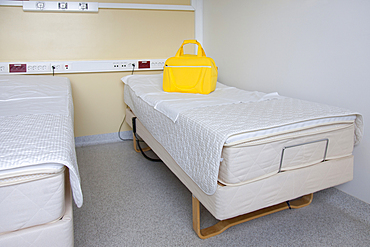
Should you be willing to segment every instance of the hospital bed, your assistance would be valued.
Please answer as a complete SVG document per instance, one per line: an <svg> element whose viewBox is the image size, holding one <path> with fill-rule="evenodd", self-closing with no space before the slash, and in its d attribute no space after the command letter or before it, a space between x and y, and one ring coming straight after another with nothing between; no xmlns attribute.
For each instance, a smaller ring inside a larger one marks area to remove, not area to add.
<svg viewBox="0 0 370 247"><path fill-rule="evenodd" d="M77 206L81 208L83 200L75 151L73 127L73 106L70 81L66 78L46 76L0 76L0 137L1 141L0 156L0 246L74 246L73 229L72 195Z"/></svg>
<svg viewBox="0 0 370 247"><path fill-rule="evenodd" d="M314 192L350 181L353 177L353 146L361 140L363 127L361 115L344 109L280 96L276 93L265 94L260 92L249 92L226 86L218 83L215 91L208 95L165 93L162 89L162 74L156 75L131 75L121 79L125 83L124 99L128 107L126 111L126 121L145 142L193 194L193 228L200 238L208 238L217 235L231 226L275 212L289 208L298 208L310 205ZM200 202L219 222L215 225L204 229L200 229Z"/></svg>

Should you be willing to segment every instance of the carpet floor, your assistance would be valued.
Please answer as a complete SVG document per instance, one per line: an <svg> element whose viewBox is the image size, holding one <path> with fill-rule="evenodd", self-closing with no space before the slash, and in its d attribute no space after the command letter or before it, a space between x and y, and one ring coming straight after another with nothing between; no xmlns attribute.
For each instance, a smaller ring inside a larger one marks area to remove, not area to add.
<svg viewBox="0 0 370 247"><path fill-rule="evenodd" d="M192 246L370 246L370 205L344 193L334 188L327 189L314 194L313 202L308 206L300 209L286 210L256 219L230 228L221 234L205 240L199 239L192 228L191 194L187 189L171 172L162 162L152 162L147 160L133 150L132 141L81 147L76 149L83 190L84 202L83 207L77 208L74 204L74 230L75 246ZM211 225L217 221L203 208L201 210L202 228Z"/></svg>

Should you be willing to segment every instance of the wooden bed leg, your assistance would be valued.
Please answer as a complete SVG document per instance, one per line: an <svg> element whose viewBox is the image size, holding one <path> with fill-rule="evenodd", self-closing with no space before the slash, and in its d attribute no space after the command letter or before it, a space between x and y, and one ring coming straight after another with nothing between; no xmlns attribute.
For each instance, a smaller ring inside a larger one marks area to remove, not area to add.
<svg viewBox="0 0 370 247"><path fill-rule="evenodd" d="M193 195L192 199L193 221L193 229L201 239L206 239L212 237L221 233L230 227L254 219L277 212L284 210L289 208L288 204L285 202L272 206L265 208L249 213L232 218L220 221L214 225L204 229L200 229L200 203L198 199ZM290 202L291 208L300 208L309 205L312 201L313 195L312 193L299 198L294 200Z"/></svg>
<svg viewBox="0 0 370 247"><path fill-rule="evenodd" d="M139 153L142 152L138 149L137 144L135 134L133 134L133 142L134 150ZM151 148L149 147L144 148L142 149L144 153L145 152L151 150Z"/></svg>

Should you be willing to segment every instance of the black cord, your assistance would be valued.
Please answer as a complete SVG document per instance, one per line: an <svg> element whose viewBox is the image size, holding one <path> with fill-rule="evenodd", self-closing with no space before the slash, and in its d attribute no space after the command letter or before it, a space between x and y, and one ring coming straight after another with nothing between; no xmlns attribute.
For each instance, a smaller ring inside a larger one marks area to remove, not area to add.
<svg viewBox="0 0 370 247"><path fill-rule="evenodd" d="M122 123L121 122L120 126L118 130L118 134L117 132L118 136L118 138L123 141L130 141L133 139L123 139L120 135L121 129L125 121L126 117L126 114L123 118ZM141 140L140 140L140 142L145 142Z"/></svg>
<svg viewBox="0 0 370 247"><path fill-rule="evenodd" d="M53 75L54 77L55 66L52 66Z"/></svg>
<svg viewBox="0 0 370 247"><path fill-rule="evenodd" d="M145 158L151 161L156 162L162 162L162 160L160 159L154 159L146 155L142 149L140 145L140 142L136 132L136 117L133 117L132 119L133 133L135 137L137 145L140 151Z"/></svg>
<svg viewBox="0 0 370 247"><path fill-rule="evenodd" d="M118 130L118 135L119 139L121 139L123 141L127 141L127 139L125 139L121 138L120 133L121 127L122 129L123 124L125 121L126 115L125 115L121 124ZM132 68L132 75L133 75L135 67L135 65L133 62L132 66L133 70ZM53 74L54 76L54 71L55 70L53 70ZM54 69L56 68L53 66L53 69Z"/></svg>
<svg viewBox="0 0 370 247"><path fill-rule="evenodd" d="M132 68L132 74L130 75L133 75L135 67L135 64L133 62L132 66L133 70Z"/></svg>

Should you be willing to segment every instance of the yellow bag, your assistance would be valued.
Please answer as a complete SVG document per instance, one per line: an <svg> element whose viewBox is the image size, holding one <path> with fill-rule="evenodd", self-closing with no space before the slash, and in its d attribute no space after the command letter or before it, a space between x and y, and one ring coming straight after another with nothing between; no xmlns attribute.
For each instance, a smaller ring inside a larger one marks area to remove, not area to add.
<svg viewBox="0 0 370 247"><path fill-rule="evenodd" d="M165 63L163 75L163 90L167 92L197 93L204 94L208 94L215 90L218 71L213 59L205 56L206 55L200 43L195 40L185 40L176 54L175 57L168 58ZM194 44L198 45L197 55L192 55L184 54L183 47L186 44Z"/></svg>

